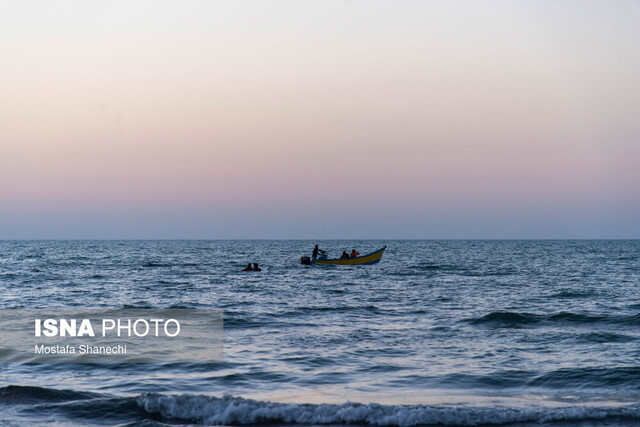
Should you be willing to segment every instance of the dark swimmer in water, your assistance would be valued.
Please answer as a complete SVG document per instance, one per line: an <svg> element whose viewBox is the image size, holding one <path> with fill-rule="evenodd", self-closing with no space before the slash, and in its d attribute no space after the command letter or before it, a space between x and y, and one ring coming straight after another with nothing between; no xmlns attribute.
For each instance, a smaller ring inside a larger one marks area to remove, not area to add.
<svg viewBox="0 0 640 427"><path fill-rule="evenodd" d="M251 263L248 263L247 267L242 270L243 271L254 271L254 270L251 265Z"/></svg>
<svg viewBox="0 0 640 427"><path fill-rule="evenodd" d="M258 267L258 263L253 263L253 271L260 272L258 271L263 271Z"/></svg>

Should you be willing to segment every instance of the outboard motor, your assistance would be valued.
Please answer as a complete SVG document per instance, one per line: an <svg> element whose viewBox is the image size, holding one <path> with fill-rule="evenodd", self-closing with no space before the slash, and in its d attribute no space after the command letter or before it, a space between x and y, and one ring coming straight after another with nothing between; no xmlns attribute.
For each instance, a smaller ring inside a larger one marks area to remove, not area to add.
<svg viewBox="0 0 640 427"><path fill-rule="evenodd" d="M310 257L306 256L302 257L301 256L300 263L304 265L311 265L311 261Z"/></svg>

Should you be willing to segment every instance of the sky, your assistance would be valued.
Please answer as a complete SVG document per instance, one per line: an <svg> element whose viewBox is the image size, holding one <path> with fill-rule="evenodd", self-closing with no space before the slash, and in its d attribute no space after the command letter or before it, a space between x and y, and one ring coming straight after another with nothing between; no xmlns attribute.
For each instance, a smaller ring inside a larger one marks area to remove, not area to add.
<svg viewBox="0 0 640 427"><path fill-rule="evenodd" d="M0 238L128 239L325 238L640 238L640 0L590 0L330 1L10 1L0 0Z"/></svg>

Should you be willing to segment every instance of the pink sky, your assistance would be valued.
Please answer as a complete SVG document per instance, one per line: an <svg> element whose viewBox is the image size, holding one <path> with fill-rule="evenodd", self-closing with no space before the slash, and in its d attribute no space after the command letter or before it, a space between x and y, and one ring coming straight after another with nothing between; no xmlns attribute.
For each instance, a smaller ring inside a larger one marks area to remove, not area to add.
<svg viewBox="0 0 640 427"><path fill-rule="evenodd" d="M498 1L479 2L450 2L232 2L18 2L5 4L0 19L0 228L0 238L74 237L202 237L640 237L640 23L636 1Z"/></svg>

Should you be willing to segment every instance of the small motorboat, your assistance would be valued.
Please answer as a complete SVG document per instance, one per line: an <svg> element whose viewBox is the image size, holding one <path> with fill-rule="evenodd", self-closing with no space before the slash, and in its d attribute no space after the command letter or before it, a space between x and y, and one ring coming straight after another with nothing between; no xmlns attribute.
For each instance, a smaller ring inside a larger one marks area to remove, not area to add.
<svg viewBox="0 0 640 427"><path fill-rule="evenodd" d="M320 264L345 265L356 265L375 264L379 262L387 246L386 245L378 250L369 254L351 258L337 259L328 259L326 255L323 255L314 260L309 257L301 257L301 264L309 265Z"/></svg>

